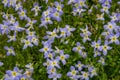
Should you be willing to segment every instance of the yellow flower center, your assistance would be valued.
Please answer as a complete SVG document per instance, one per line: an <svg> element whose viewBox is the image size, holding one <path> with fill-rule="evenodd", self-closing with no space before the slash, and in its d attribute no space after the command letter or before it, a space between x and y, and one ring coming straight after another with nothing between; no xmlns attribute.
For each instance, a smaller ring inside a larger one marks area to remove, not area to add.
<svg viewBox="0 0 120 80"><path fill-rule="evenodd" d="M23 10L21 13L21 16L24 16L25 14L25 12Z"/></svg>
<svg viewBox="0 0 120 80"><path fill-rule="evenodd" d="M60 57L61 60L64 60L65 58L64 54L63 56L62 54Z"/></svg>
<svg viewBox="0 0 120 80"><path fill-rule="evenodd" d="M12 73L12 76L16 76L17 74L14 70Z"/></svg>
<svg viewBox="0 0 120 80"><path fill-rule="evenodd" d="M73 74L71 75L76 75L76 71L74 70L73 69L71 73Z"/></svg>
<svg viewBox="0 0 120 80"><path fill-rule="evenodd" d="M80 6L82 6L84 5L84 2L80 1L79 5L80 3Z"/></svg>
<svg viewBox="0 0 120 80"><path fill-rule="evenodd" d="M99 44L97 42L95 46L97 48L99 48Z"/></svg>
<svg viewBox="0 0 120 80"><path fill-rule="evenodd" d="M60 11L61 10L61 6L57 6L57 10Z"/></svg>
<svg viewBox="0 0 120 80"><path fill-rule="evenodd" d="M45 46L44 51L48 51L48 48L46 47Z"/></svg>
<svg viewBox="0 0 120 80"><path fill-rule="evenodd" d="M85 72L83 75L86 79L88 77L88 73Z"/></svg>
<svg viewBox="0 0 120 80"><path fill-rule="evenodd" d="M30 43L30 41L26 41L25 44L29 45Z"/></svg>

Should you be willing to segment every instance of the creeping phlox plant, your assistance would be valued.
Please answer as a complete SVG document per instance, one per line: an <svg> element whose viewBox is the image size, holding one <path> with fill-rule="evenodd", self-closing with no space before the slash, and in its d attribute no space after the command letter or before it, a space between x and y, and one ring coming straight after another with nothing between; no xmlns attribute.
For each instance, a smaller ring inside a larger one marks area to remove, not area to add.
<svg viewBox="0 0 120 80"><path fill-rule="evenodd" d="M120 80L120 50L119 52L120 46L120 0L1 0L0 3L0 76L1 80L90 80Z"/></svg>

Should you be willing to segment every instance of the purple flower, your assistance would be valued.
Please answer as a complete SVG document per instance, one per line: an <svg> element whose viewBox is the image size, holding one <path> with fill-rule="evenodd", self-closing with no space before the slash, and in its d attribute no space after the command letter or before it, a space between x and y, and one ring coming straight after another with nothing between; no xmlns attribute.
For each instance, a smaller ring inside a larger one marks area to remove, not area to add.
<svg viewBox="0 0 120 80"><path fill-rule="evenodd" d="M25 37L28 39L33 39L31 38L35 37L35 33L37 32L34 31L26 30L26 33L29 34Z"/></svg>
<svg viewBox="0 0 120 80"><path fill-rule="evenodd" d="M55 67L60 68L59 64L59 60L57 59L54 59L50 60L50 67L49 65L48 69Z"/></svg>
<svg viewBox="0 0 120 80"><path fill-rule="evenodd" d="M103 3L107 0L99 0L99 3Z"/></svg>
<svg viewBox="0 0 120 80"><path fill-rule="evenodd" d="M43 66L47 66L47 70L50 66L50 59L47 58L47 60L44 64L43 62Z"/></svg>
<svg viewBox="0 0 120 80"><path fill-rule="evenodd" d="M65 27L67 31L67 33L66 33L68 37L72 34L70 33L76 30L76 28L70 28L70 25L65 25Z"/></svg>
<svg viewBox="0 0 120 80"><path fill-rule="evenodd" d="M118 39L120 35L119 33L115 34L111 34L109 35L110 41L109 43L114 43L118 45L120 44L119 40Z"/></svg>
<svg viewBox="0 0 120 80"><path fill-rule="evenodd" d="M113 48L107 45L109 44L107 40L106 40L103 46L102 45L103 54L106 55L107 54L107 50L111 50Z"/></svg>
<svg viewBox="0 0 120 80"><path fill-rule="evenodd" d="M81 74L82 72L81 79L89 80L89 75L91 75L87 72L83 71L82 70Z"/></svg>
<svg viewBox="0 0 120 80"><path fill-rule="evenodd" d="M92 66L88 68L88 69L90 73L90 77L92 78L92 77L97 75L96 68L95 68Z"/></svg>
<svg viewBox="0 0 120 80"><path fill-rule="evenodd" d="M52 51L51 44L51 42L49 41L45 41L47 42L42 41L42 43L44 47L39 50L41 52L47 53L48 52Z"/></svg>
<svg viewBox="0 0 120 80"><path fill-rule="evenodd" d="M108 31L104 32L103 31L101 35L103 35L107 41L108 38L109 40L109 35L112 33Z"/></svg>
<svg viewBox="0 0 120 80"><path fill-rule="evenodd" d="M94 47L94 50L96 50L96 49L100 51L102 50L102 47L100 46L101 42L101 40L98 40L96 43L95 41L91 43L93 44L90 46Z"/></svg>
<svg viewBox="0 0 120 80"><path fill-rule="evenodd" d="M81 54L83 49L85 49L85 47L81 46L82 45L78 42L77 41L76 46L75 48L74 46L72 50L76 52L80 52L78 53Z"/></svg>
<svg viewBox="0 0 120 80"><path fill-rule="evenodd" d="M20 80L23 80L27 79L26 75L21 75L20 78Z"/></svg>
<svg viewBox="0 0 120 80"><path fill-rule="evenodd" d="M6 52L7 56L11 55L11 54L15 56L14 48L11 46L10 48L6 46L3 48L8 51L7 54Z"/></svg>
<svg viewBox="0 0 120 80"><path fill-rule="evenodd" d="M80 62L82 61L78 61L78 62L79 63L74 66L78 68L78 71L81 71L84 65Z"/></svg>
<svg viewBox="0 0 120 80"><path fill-rule="evenodd" d="M74 16L76 16L77 12L80 17L81 13L87 11L85 9L79 8L73 8L73 11L72 12Z"/></svg>
<svg viewBox="0 0 120 80"><path fill-rule="evenodd" d="M21 9L22 8L23 8L22 4L23 3L19 2L15 5L15 11L17 11Z"/></svg>
<svg viewBox="0 0 120 80"><path fill-rule="evenodd" d="M56 9L62 14L63 14L62 7L63 9L64 5L57 2L54 2Z"/></svg>
<svg viewBox="0 0 120 80"><path fill-rule="evenodd" d="M87 56L87 53L83 51L81 51L83 52L79 54L84 58L88 57Z"/></svg>
<svg viewBox="0 0 120 80"><path fill-rule="evenodd" d="M10 26L10 30L17 32L16 31L22 32L20 31L26 30L24 28L20 27L18 20L17 22L15 22L13 26Z"/></svg>
<svg viewBox="0 0 120 80"><path fill-rule="evenodd" d="M94 57L100 56L101 54L99 51L95 50L94 51Z"/></svg>
<svg viewBox="0 0 120 80"><path fill-rule="evenodd" d="M110 15L111 21L115 21L116 22L120 20L120 14L118 13L113 13L111 17Z"/></svg>
<svg viewBox="0 0 120 80"><path fill-rule="evenodd" d="M25 73L23 74L26 75L27 78L31 80L32 72L33 74L33 69L26 69Z"/></svg>
<svg viewBox="0 0 120 80"><path fill-rule="evenodd" d="M107 0L101 5L104 6L109 6L110 8L111 4L110 6L110 2L111 1Z"/></svg>
<svg viewBox="0 0 120 80"><path fill-rule="evenodd" d="M108 24L106 25L104 25L104 29L109 31L112 32L114 31L112 30L117 30L118 28L118 27L115 22L111 21L113 22L108 22Z"/></svg>
<svg viewBox="0 0 120 80"><path fill-rule="evenodd" d="M69 0L68 3L68 5L76 2L74 1L76 0Z"/></svg>
<svg viewBox="0 0 120 80"><path fill-rule="evenodd" d="M50 74L49 73L48 78L53 78L53 80L57 80L57 79L61 78L61 74L55 73L54 74Z"/></svg>
<svg viewBox="0 0 120 80"><path fill-rule="evenodd" d="M20 8L20 11L18 13L21 20L26 19L27 19L26 11L27 12L25 9Z"/></svg>
<svg viewBox="0 0 120 80"><path fill-rule="evenodd" d="M86 41L91 41L91 39L90 39L88 34L85 34L85 35L82 33L80 33L80 34L83 39L84 40L82 40L84 44Z"/></svg>
<svg viewBox="0 0 120 80"><path fill-rule="evenodd" d="M76 68L73 66L71 66L70 69L71 71L67 73L67 76L71 77L73 79L77 79L77 75L78 71L74 69Z"/></svg>
<svg viewBox="0 0 120 80"><path fill-rule="evenodd" d="M101 10L101 12L105 12L105 13L109 14L109 12L110 6L103 5L102 7L103 7Z"/></svg>
<svg viewBox="0 0 120 80"><path fill-rule="evenodd" d="M84 35L86 35L90 36L92 34L90 33L92 32L88 31L88 27L87 24L85 29L80 28L80 29Z"/></svg>
<svg viewBox="0 0 120 80"><path fill-rule="evenodd" d="M30 10L35 12L35 16L39 15L38 14L38 10L39 12L42 7L41 6L40 7L38 3L34 3L33 7L34 5L34 7Z"/></svg>
<svg viewBox="0 0 120 80"><path fill-rule="evenodd" d="M80 30L83 32L81 33L80 34L83 39L82 41L85 43L87 40L90 41L92 40L88 37L91 36L91 33L92 32L88 31L88 27L87 24L85 29L80 28Z"/></svg>
<svg viewBox="0 0 120 80"><path fill-rule="evenodd" d="M25 49L29 46L30 47L34 46L33 45L29 39L25 40L24 38L23 42L24 44L23 49Z"/></svg>
<svg viewBox="0 0 120 80"><path fill-rule="evenodd" d="M60 56L57 57L57 59L62 61L63 65L67 64L66 63L66 60L64 60L69 58L69 55L68 54L64 54L64 51L61 50L60 52Z"/></svg>
<svg viewBox="0 0 120 80"><path fill-rule="evenodd" d="M62 13L58 12L56 8L53 8L53 14L51 14L51 16L53 19L58 21L59 23L61 20L60 15L61 17Z"/></svg>
<svg viewBox="0 0 120 80"><path fill-rule="evenodd" d="M47 24L53 24L53 23L50 16L45 17L41 18L41 22L40 27L42 26L46 26L44 27L47 28Z"/></svg>
<svg viewBox="0 0 120 80"><path fill-rule="evenodd" d="M2 0L2 2L4 5L4 7L8 6L9 1L7 0Z"/></svg>
<svg viewBox="0 0 120 80"><path fill-rule="evenodd" d="M84 8L83 7L87 8L87 5L85 4L86 0L76 0L76 3L78 3L80 8Z"/></svg>
<svg viewBox="0 0 120 80"><path fill-rule="evenodd" d="M10 24L8 25L12 25L15 24L16 18L12 15L10 15L10 19L7 19L7 22Z"/></svg>
<svg viewBox="0 0 120 80"><path fill-rule="evenodd" d="M38 46L38 43L39 41L37 37L32 37L31 41L34 45Z"/></svg>
<svg viewBox="0 0 120 80"><path fill-rule="evenodd" d="M32 20L29 18L27 18L28 23L24 26L26 27L30 26L33 30L33 24L37 22L37 20Z"/></svg>
<svg viewBox="0 0 120 80"><path fill-rule="evenodd" d="M16 34L15 32L13 36L8 35L7 37L10 39L6 42L16 41Z"/></svg>
<svg viewBox="0 0 120 80"><path fill-rule="evenodd" d="M49 8L45 11L43 11L42 16L42 17L46 17L51 15L51 9L52 11L51 7L47 7Z"/></svg>
<svg viewBox="0 0 120 80"><path fill-rule="evenodd" d="M59 37L62 38L60 37L65 38L67 35L67 29L65 28L60 28L60 31L61 33Z"/></svg>
<svg viewBox="0 0 120 80"><path fill-rule="evenodd" d="M55 74L56 72L56 68L53 67L53 68L48 69L47 72L49 74Z"/></svg>
<svg viewBox="0 0 120 80"><path fill-rule="evenodd" d="M47 52L49 53L44 53L44 58L48 58L53 59L55 55L55 53L53 52Z"/></svg>
<svg viewBox="0 0 120 80"><path fill-rule="evenodd" d="M13 8L16 4L17 0L8 0L8 7L12 6Z"/></svg>
<svg viewBox="0 0 120 80"><path fill-rule="evenodd" d="M45 32L47 33L47 36L43 37L46 39L53 39L54 41L54 38L58 38L57 31L56 27L52 32L50 31Z"/></svg>
<svg viewBox="0 0 120 80"><path fill-rule="evenodd" d="M19 73L20 69L19 71L18 67L14 67L14 68L13 72L12 70L7 70L6 73L7 77L5 77L5 80L9 79L10 78L12 80L18 80L21 75L20 71Z"/></svg>
<svg viewBox="0 0 120 80"><path fill-rule="evenodd" d="M8 34L10 31L9 27L7 22L4 22L4 24L0 24L0 29L2 34Z"/></svg>

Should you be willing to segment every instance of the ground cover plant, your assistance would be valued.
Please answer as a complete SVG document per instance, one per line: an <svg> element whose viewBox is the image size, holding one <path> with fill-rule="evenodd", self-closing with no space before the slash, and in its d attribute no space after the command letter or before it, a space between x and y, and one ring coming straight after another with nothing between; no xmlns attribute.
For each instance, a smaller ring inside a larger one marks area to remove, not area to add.
<svg viewBox="0 0 120 80"><path fill-rule="evenodd" d="M120 80L120 0L0 0L0 80Z"/></svg>

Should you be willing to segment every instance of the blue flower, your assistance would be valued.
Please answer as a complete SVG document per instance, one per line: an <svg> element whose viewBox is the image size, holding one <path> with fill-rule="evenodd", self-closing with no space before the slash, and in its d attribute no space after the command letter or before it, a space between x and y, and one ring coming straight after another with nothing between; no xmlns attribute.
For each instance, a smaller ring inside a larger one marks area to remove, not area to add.
<svg viewBox="0 0 120 80"><path fill-rule="evenodd" d="M21 20L26 19L27 19L26 11L27 12L25 9L20 8L20 11L18 13Z"/></svg>
<svg viewBox="0 0 120 80"><path fill-rule="evenodd" d="M91 43L93 44L90 46L94 47L94 50L98 50L101 51L102 49L101 44L101 40L99 39L96 43L95 41Z"/></svg>
<svg viewBox="0 0 120 80"><path fill-rule="evenodd" d="M73 66L71 66L70 69L71 71L67 73L67 77L68 76L73 79L77 79L78 77L77 78L78 71L74 69L76 68Z"/></svg>
<svg viewBox="0 0 120 80"><path fill-rule="evenodd" d="M79 54L82 54L82 50L86 48L82 46L81 45L79 41L78 43L77 41L76 46L75 48L74 46L72 50L76 52L79 52Z"/></svg>
<svg viewBox="0 0 120 80"><path fill-rule="evenodd" d="M45 41L47 42L42 41L42 43L44 47L39 50L41 52L47 53L51 51L53 51L51 47L51 41Z"/></svg>
<svg viewBox="0 0 120 80"><path fill-rule="evenodd" d="M107 50L111 50L113 48L107 45L110 43L106 40L104 44L105 45L102 45L103 54L106 55L107 54Z"/></svg>
<svg viewBox="0 0 120 80"><path fill-rule="evenodd" d="M33 29L33 24L34 24L38 21L36 20L32 20L29 18L27 18L28 23L24 26L27 27L29 27Z"/></svg>
<svg viewBox="0 0 120 80"><path fill-rule="evenodd" d="M38 10L39 12L42 7L41 6L40 7L38 3L34 3L33 7L34 5L34 7L30 10L35 12L35 16L38 16Z"/></svg>
<svg viewBox="0 0 120 80"><path fill-rule="evenodd" d="M78 61L78 62L79 63L74 66L78 68L78 71L81 71L82 70L84 66L81 62L82 61Z"/></svg>
<svg viewBox="0 0 120 80"><path fill-rule="evenodd" d="M64 51L62 49L60 52L60 56L57 57L57 59L61 60L64 66L66 64L66 60L64 60L69 58L69 55L68 54L64 54Z"/></svg>
<svg viewBox="0 0 120 80"><path fill-rule="evenodd" d="M70 28L70 25L65 25L65 27L67 31L67 33L66 33L68 37L72 34L70 33L76 30L76 28Z"/></svg>
<svg viewBox="0 0 120 80"><path fill-rule="evenodd" d="M12 36L8 35L7 37L10 39L6 42L16 41L17 40L16 37L17 36L15 32L14 31L14 35Z"/></svg>
<svg viewBox="0 0 120 80"><path fill-rule="evenodd" d="M119 40L118 39L120 35L119 33L115 34L111 34L109 35L110 41L109 43L114 43L118 45L120 44Z"/></svg>
<svg viewBox="0 0 120 80"><path fill-rule="evenodd" d="M57 79L61 78L61 74L55 73L53 74L48 75L48 78L53 78L53 80L57 80Z"/></svg>
<svg viewBox="0 0 120 80"><path fill-rule="evenodd" d="M82 70L81 74L82 72L81 79L89 80L89 75L91 75L87 72L83 71Z"/></svg>
<svg viewBox="0 0 120 80"><path fill-rule="evenodd" d="M11 54L15 56L14 48L11 46L10 48L7 46L6 46L3 48L7 50L7 54L6 52L7 56L11 55Z"/></svg>
<svg viewBox="0 0 120 80"><path fill-rule="evenodd" d="M24 44L23 49L25 49L29 46L30 47L34 46L33 45L29 39L26 40L25 38L23 41Z"/></svg>
<svg viewBox="0 0 120 80"><path fill-rule="evenodd" d="M98 50L94 50L94 57L100 56L101 54Z"/></svg>

